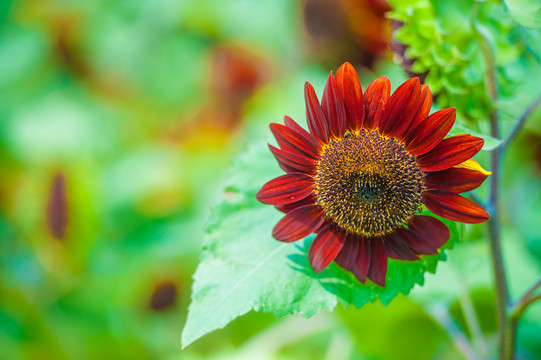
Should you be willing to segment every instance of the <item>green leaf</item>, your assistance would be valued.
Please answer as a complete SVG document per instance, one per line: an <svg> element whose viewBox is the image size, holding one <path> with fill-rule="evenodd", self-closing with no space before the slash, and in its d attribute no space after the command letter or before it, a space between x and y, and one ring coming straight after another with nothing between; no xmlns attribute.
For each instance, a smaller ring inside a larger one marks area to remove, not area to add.
<svg viewBox="0 0 541 360"><path fill-rule="evenodd" d="M504 77L512 69L517 69L531 73L526 67L535 66L527 57L526 45L527 32L517 26L499 3L493 2L476 3L470 0L421 0L413 1L389 0L392 10L388 16L404 23L394 35L395 39L408 47L405 53L412 70L418 73L428 73L425 82L430 88L434 96L434 105L440 108L454 107L468 125L474 126L485 123L489 117L492 106L488 95L489 91L485 78L487 73L486 60L482 50L484 46L490 47L494 54L494 64L500 102L504 96L511 96L523 77L519 76ZM531 48L535 49L537 43L533 42ZM430 32L432 36L425 36Z"/></svg>
<svg viewBox="0 0 541 360"><path fill-rule="evenodd" d="M263 141L241 155L233 164L223 200L212 210L199 266L196 271L187 321L182 334L182 343L184 347L206 334L224 326L234 319L252 310L273 313L278 316L299 313L308 318L321 310L333 310L339 301L345 305L352 304L357 307L378 300L386 306L398 293L408 294L415 284L423 284L425 271L434 272L439 260L446 260L444 252L431 256L424 256L422 260L413 262L389 260L387 278L387 285L383 288L369 281L364 286L353 275L333 263L321 273L315 274L308 263L307 252L313 236L293 244L280 243L271 237L271 230L282 215L272 207L257 203L255 194L262 184L281 173ZM452 246L454 240L450 240L446 247Z"/></svg>
<svg viewBox="0 0 541 360"><path fill-rule="evenodd" d="M518 24L523 27L534 29L541 27L541 0L504 0L504 6L505 10L509 13L510 17Z"/></svg>
<svg viewBox="0 0 541 360"><path fill-rule="evenodd" d="M502 144L503 140L495 138L491 136L479 133L466 127L458 125L456 125L449 131L448 135L456 135L465 133L482 138L485 141L482 150L487 151L491 151L496 149Z"/></svg>

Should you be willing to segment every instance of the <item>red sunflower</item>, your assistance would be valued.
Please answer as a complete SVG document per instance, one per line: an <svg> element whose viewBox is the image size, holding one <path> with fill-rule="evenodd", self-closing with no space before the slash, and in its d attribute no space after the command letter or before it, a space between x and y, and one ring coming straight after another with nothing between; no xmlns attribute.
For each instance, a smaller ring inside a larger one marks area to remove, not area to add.
<svg viewBox="0 0 541 360"><path fill-rule="evenodd" d="M274 123L269 126L280 148L268 145L285 174L266 183L256 195L261 203L273 205L286 214L273 228L273 236L279 241L292 242L302 239L313 232L317 234L309 250L309 260L314 271L320 272L333 261L351 272L364 284L367 278L384 287L387 269L387 259L416 260L423 254L436 254L449 238L451 233L444 223L434 217L420 214L423 204L433 213L444 218L465 223L479 223L489 220L489 215L482 207L460 195L477 187L486 179L488 173L472 168L470 159L483 147L483 139L465 134L444 138L455 122L455 109L451 108L438 111L429 116L432 100L430 89L416 78L409 79L391 95L389 78L381 77L372 82L363 94L357 74L349 63L344 63L335 76L330 73L324 90L321 105L310 83L306 83L305 92L308 132L286 115L283 125Z"/></svg>

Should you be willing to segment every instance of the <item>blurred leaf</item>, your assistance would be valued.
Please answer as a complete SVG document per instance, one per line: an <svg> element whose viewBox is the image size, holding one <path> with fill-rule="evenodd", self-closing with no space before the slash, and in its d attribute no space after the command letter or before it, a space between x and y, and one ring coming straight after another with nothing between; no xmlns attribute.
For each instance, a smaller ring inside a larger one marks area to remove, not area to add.
<svg viewBox="0 0 541 360"><path fill-rule="evenodd" d="M446 353L448 358L461 359L460 355L451 344L445 331L425 312L421 306L415 303L409 298L400 295L390 306L384 307L379 304L368 304L361 309L353 309L337 310L340 316L353 335L358 346L363 349L363 354L369 359L442 359ZM388 346L390 337L393 339L393 346ZM416 331L403 331L414 327Z"/></svg>
<svg viewBox="0 0 541 360"><path fill-rule="evenodd" d="M438 261L446 258L444 252L431 256L424 256L422 260L413 262L389 260L386 286L383 288L369 281L365 284L360 283L351 273L347 272L334 263L316 275L309 265L307 253L312 237L294 244L285 244L272 239L271 230L281 215L273 208L257 203L255 193L264 182L278 174L279 170L265 145L258 145L250 148L235 161L229 177L230 181L223 200L211 213L200 264L194 276L191 305L182 337L184 347L209 332L224 326L235 318L251 310L271 312L279 316L296 313L309 317L323 309L332 310L339 301L346 305L352 304L358 308L369 302L379 301L386 306L399 293L408 294L415 284L423 284L425 271L434 272ZM452 227L453 236L445 247L451 247L458 234Z"/></svg>
<svg viewBox="0 0 541 360"><path fill-rule="evenodd" d="M514 21L521 26L532 29L541 27L541 0L504 0L504 7Z"/></svg>
<svg viewBox="0 0 541 360"><path fill-rule="evenodd" d="M480 330L485 334L495 333L498 328L496 317L497 310L494 301L494 292L488 288L483 287L475 288L469 291L466 287L463 287L457 290L463 292L462 297L470 296L472 306L479 322ZM472 336L470 327L468 325L468 319L466 318L463 300L456 299L451 305L449 311L468 337Z"/></svg>
<svg viewBox="0 0 541 360"><path fill-rule="evenodd" d="M41 161L45 159L73 159L89 152L96 153L102 153L110 149L114 140L113 125L110 121L112 114L100 104L88 97L87 93L78 91L77 87L67 88L39 98L33 102L19 108L7 119L3 125L8 146L15 157L24 161Z"/></svg>

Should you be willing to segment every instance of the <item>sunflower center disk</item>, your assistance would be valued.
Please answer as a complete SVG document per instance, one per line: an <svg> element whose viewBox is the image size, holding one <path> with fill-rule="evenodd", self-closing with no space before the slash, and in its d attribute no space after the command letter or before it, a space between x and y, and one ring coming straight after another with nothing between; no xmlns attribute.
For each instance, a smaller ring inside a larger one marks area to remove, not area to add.
<svg viewBox="0 0 541 360"><path fill-rule="evenodd" d="M350 133L342 138L331 140L330 144L325 148L318 164L315 179L315 191L318 203L324 210L327 216L343 229L353 233L369 236L375 236L390 233L402 226L420 209L422 193L425 189L423 172L419 168L414 156L405 150L404 146L393 138L382 137L376 130L370 131L362 130L358 133Z"/></svg>

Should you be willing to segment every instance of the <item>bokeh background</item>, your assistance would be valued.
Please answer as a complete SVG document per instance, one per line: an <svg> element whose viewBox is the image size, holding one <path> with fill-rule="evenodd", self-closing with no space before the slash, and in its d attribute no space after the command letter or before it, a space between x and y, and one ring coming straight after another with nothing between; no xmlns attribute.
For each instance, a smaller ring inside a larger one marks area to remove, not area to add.
<svg viewBox="0 0 541 360"><path fill-rule="evenodd" d="M415 289L411 297L399 296L389 307L371 303L359 310L351 308L320 314L308 320L295 316L278 319L268 314L251 313L181 350L180 335L185 322L193 273L196 268L209 207L218 202L231 157L242 151L249 142L259 141L265 146L269 122L279 122L287 114L304 123L303 83L309 79L320 94L328 72L347 60L358 68L364 87L377 76L387 75L395 87L407 77L396 54L390 51L391 24L383 15L389 8L384 0L88 0L1 0L0 9L0 359L462 359L470 354L461 346L460 329L475 340L475 332L482 332L488 340L473 345L484 355L494 340L495 325L489 261L484 241L473 233L470 247L456 248L436 275L427 275L427 286ZM506 174L508 238L506 260L518 295L540 270L541 231L537 222L541 211L541 117L538 111L505 162L515 170ZM518 353L524 358L541 358L541 308L535 305L527 312L519 330ZM473 310L479 316L479 328L471 328L466 320Z"/></svg>

